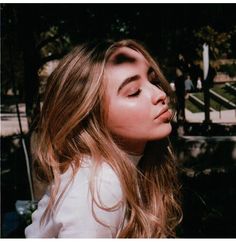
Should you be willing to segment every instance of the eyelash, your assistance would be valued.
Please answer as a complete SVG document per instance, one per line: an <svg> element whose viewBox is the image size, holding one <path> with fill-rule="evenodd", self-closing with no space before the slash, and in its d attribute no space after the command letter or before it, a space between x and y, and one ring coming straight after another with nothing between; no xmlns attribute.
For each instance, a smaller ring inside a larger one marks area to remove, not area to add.
<svg viewBox="0 0 236 242"><path fill-rule="evenodd" d="M136 92L130 95L127 96L129 97L136 97L141 93L141 89L138 89Z"/></svg>
<svg viewBox="0 0 236 242"><path fill-rule="evenodd" d="M161 83L159 79L157 79L159 78L155 79L152 81L150 81L150 83L158 87L162 87L160 85ZM140 89L139 88L136 92L130 95L128 95L129 99L131 97L136 97L140 95L138 94L140 94L142 90Z"/></svg>

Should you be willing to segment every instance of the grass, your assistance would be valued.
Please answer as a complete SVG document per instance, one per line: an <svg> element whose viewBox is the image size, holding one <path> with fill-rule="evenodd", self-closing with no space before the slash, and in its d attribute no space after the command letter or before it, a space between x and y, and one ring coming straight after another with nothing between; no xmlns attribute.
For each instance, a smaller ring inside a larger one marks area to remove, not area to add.
<svg viewBox="0 0 236 242"><path fill-rule="evenodd" d="M204 110L202 110L190 101L188 100L186 100L185 104L186 108L192 112L193 113L201 112Z"/></svg>
<svg viewBox="0 0 236 242"><path fill-rule="evenodd" d="M236 96L231 93L226 89L224 85L215 85L214 88L211 89L220 95L224 97L230 101L236 104Z"/></svg>
<svg viewBox="0 0 236 242"><path fill-rule="evenodd" d="M211 98L210 99L210 106L214 109L218 111L221 110L227 110L225 107L215 100ZM204 102L204 96L203 92L198 92L200 93L194 93L195 96L199 99Z"/></svg>
<svg viewBox="0 0 236 242"><path fill-rule="evenodd" d="M236 83L231 83L232 86L236 87Z"/></svg>

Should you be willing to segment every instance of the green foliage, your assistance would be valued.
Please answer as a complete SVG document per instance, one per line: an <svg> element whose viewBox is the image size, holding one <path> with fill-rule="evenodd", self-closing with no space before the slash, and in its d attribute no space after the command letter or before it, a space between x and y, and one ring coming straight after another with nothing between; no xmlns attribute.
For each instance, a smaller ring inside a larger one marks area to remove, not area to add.
<svg viewBox="0 0 236 242"><path fill-rule="evenodd" d="M57 54L61 54L67 52L72 46L70 38L68 35L69 34L61 34L60 31L59 27L55 25L51 26L46 31L42 31L40 34L40 40L41 44L43 42L45 43L40 50L40 53L42 57L45 57Z"/></svg>
<svg viewBox="0 0 236 242"><path fill-rule="evenodd" d="M126 22L118 17L115 21L115 22L111 24L111 32L114 34L122 34L127 35L131 32L130 31L131 26Z"/></svg>
<svg viewBox="0 0 236 242"><path fill-rule="evenodd" d="M218 59L224 56L225 54L228 55L231 53L231 40L232 34L235 32L218 32L212 27L208 25L201 28L197 31L193 31L193 33L198 43L198 45L196 49L198 56L201 57L202 55L202 44L207 43L214 58Z"/></svg>
<svg viewBox="0 0 236 242"><path fill-rule="evenodd" d="M226 73L231 77L235 77L236 75L236 64L235 62L232 64L228 64L222 65L219 67L219 71L222 72Z"/></svg>

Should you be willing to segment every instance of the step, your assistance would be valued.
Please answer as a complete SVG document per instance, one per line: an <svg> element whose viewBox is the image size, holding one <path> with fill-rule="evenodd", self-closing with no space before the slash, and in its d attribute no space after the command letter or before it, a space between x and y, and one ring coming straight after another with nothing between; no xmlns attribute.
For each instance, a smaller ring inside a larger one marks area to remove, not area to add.
<svg viewBox="0 0 236 242"><path fill-rule="evenodd" d="M189 100L191 101L199 107L204 110L205 104L204 102L197 97L192 94L189 94ZM210 106L210 111L217 111L217 110L211 107Z"/></svg>
<svg viewBox="0 0 236 242"><path fill-rule="evenodd" d="M225 86L225 88L232 92L236 95L236 87L230 84L231 83L226 83Z"/></svg>
<svg viewBox="0 0 236 242"><path fill-rule="evenodd" d="M223 104L225 107L233 109L236 108L236 104L235 104L224 97L217 93L211 89L209 91L211 96L219 102Z"/></svg>

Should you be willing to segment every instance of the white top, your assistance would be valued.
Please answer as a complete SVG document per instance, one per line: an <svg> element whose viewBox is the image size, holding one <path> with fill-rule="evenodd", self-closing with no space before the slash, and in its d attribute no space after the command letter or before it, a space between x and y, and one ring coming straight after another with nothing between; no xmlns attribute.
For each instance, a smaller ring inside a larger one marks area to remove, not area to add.
<svg viewBox="0 0 236 242"><path fill-rule="evenodd" d="M91 171L91 159L83 160L83 164L75 176L74 180L66 191L56 209L46 222L40 226L40 220L48 204L50 196L48 190L39 202L37 210L32 215L32 223L25 230L26 238L113 238L117 237L119 230L124 222L125 204L122 203L123 196L119 179L111 167L105 162L102 164L101 168L94 178L96 182L96 188L102 203L106 207L111 207L120 202L118 207L114 210L110 211L106 211L93 204L96 217L93 216L92 207L92 199L89 187L89 179ZM61 177L61 183L59 191L59 194L67 184L72 174L72 170L70 167ZM130 157L136 166L141 157L142 156L130 156ZM96 221L97 217L103 224ZM99 198L98 197L95 190L95 198Z"/></svg>

